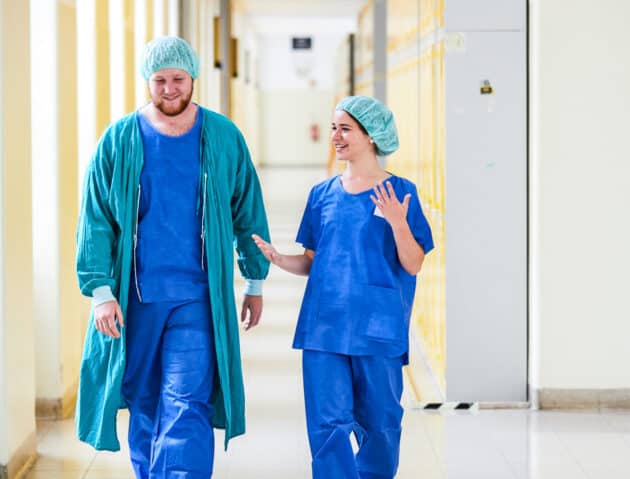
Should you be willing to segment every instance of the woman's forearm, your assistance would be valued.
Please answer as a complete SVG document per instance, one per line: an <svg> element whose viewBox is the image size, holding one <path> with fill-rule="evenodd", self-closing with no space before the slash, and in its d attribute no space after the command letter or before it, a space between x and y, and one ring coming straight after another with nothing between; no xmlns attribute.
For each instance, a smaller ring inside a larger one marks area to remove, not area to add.
<svg viewBox="0 0 630 479"><path fill-rule="evenodd" d="M308 276L311 268L312 258L306 252L302 254L294 255L277 254L272 261L275 265L286 271L297 275Z"/></svg>
<svg viewBox="0 0 630 479"><path fill-rule="evenodd" d="M415 275L420 271L424 258L424 251L414 238L407 222L405 222L392 228L398 256L400 262L404 269L411 275Z"/></svg>
<svg viewBox="0 0 630 479"><path fill-rule="evenodd" d="M315 252L309 249L305 249L303 253L298 255L287 255L279 253L275 247L270 243L264 240L258 234L253 234L252 237L256 245L267 259L273 264L288 272L298 275L307 276L310 271Z"/></svg>

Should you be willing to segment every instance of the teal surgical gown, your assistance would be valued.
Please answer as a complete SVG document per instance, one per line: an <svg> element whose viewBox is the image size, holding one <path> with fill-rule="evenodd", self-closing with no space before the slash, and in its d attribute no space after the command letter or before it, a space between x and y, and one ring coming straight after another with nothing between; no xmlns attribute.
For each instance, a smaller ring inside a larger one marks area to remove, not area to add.
<svg viewBox="0 0 630 479"><path fill-rule="evenodd" d="M205 183L198 185L198 206L205 208L204 241L217 361L218 387L213 395L213 427L225 428L225 443L245 431L244 395L239 342L239 328L233 291L233 250L236 246L238 266L246 279L265 279L270 265L250 238L253 232L269 238L267 221L259 182L244 139L233 123L223 116L200 107L202 125L199 176ZM86 171L77 236L77 274L82 294L91 296L94 288L109 285L126 315L132 267L134 236L137 225L138 194L143 160L143 148L136 113L132 113L108 127L98 143L95 153ZM81 367L76 417L79 438L97 449L116 450L120 448L116 432L116 417L118 409L124 406L121 391L126 355L125 328L119 340L98 333L90 316L87 330Z"/></svg>

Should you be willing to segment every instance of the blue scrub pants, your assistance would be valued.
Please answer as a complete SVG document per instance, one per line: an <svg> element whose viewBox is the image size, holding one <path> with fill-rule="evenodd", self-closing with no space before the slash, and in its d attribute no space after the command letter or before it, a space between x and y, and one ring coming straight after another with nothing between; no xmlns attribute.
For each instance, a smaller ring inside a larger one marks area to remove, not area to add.
<svg viewBox="0 0 630 479"><path fill-rule="evenodd" d="M303 350L303 373L307 426L312 458L312 479L393 479L398 468L399 448L403 410L400 404L402 392L402 357L362 356L350 356L310 350ZM358 454L354 454L350 440L351 431L355 434L359 447Z"/></svg>
<svg viewBox="0 0 630 479"><path fill-rule="evenodd" d="M130 412L129 432L128 437L132 465L138 479L209 479L212 475L214 448L212 421L213 409L210 401L216 364L210 306L208 300L152 303L139 303L135 294L130 294L126 323L127 359L122 391Z"/></svg>

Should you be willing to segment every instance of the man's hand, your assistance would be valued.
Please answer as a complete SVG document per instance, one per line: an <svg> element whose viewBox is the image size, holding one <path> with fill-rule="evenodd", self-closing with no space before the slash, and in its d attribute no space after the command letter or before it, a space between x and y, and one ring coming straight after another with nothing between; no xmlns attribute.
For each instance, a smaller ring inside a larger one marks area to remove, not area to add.
<svg viewBox="0 0 630 479"><path fill-rule="evenodd" d="M116 324L118 322L119 326L124 328L124 322L121 308L116 300L112 300L101 304L95 307L94 314L95 327L101 333L114 338L120 338L120 333Z"/></svg>
<svg viewBox="0 0 630 479"><path fill-rule="evenodd" d="M241 321L246 331L255 326L259 323L261 317L263 306L263 301L262 296L245 295L243 301L241 316Z"/></svg>

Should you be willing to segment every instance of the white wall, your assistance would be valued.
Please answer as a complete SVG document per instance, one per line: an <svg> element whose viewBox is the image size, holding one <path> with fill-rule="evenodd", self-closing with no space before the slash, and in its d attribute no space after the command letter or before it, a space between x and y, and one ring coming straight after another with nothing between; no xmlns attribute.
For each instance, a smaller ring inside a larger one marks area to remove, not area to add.
<svg viewBox="0 0 630 479"><path fill-rule="evenodd" d="M237 69L238 77L231 80L231 94L232 98L231 111L231 118L239 128L245 137L254 164L259 164L261 159L260 148L260 124L259 117L260 113L259 82L257 66L259 62L258 54L258 37L248 17L237 13L232 16L232 36L238 38Z"/></svg>
<svg viewBox="0 0 630 479"><path fill-rule="evenodd" d="M154 1L153 2L153 36L156 37L163 36L168 34L167 30L168 26L165 20L166 20L167 11L165 8L164 2L162 0Z"/></svg>
<svg viewBox="0 0 630 479"><path fill-rule="evenodd" d="M284 19L279 20L276 28L269 28L269 24L259 19L256 25L260 31L258 44L260 85L261 158L264 165L326 165L329 149L329 126L334 106L336 51L356 24L343 18L322 20L315 17L305 24L303 19ZM309 52L292 50L291 37L312 37L312 48ZM316 125L319 131L319 141L312 141L310 135L311 125Z"/></svg>
<svg viewBox="0 0 630 479"><path fill-rule="evenodd" d="M325 167L327 162L329 149L329 126L334 106L332 91L297 89L264 90L261 94L261 111L262 161L263 165L284 166L318 166ZM317 124L320 134L318 142L310 140L310 124Z"/></svg>
<svg viewBox="0 0 630 479"><path fill-rule="evenodd" d="M530 56L530 238L531 290L530 294L531 384L534 388L574 388L587 389L630 388L630 306L627 299L630 288L630 226L628 210L630 203L630 145L628 141L630 102L630 58L628 54L627 25L630 14L630 3L625 0L607 0L598 3L566 0L529 0L531 37Z"/></svg>
<svg viewBox="0 0 630 479"><path fill-rule="evenodd" d="M299 32L294 34L287 33L273 34L260 34L261 59L260 70L260 85L263 90L292 89L299 88L305 89L309 87L309 82L314 81L316 89L327 90L333 89L335 80L334 69L336 52L346 35L337 33L329 34L316 34ZM291 40L292 36L311 36L313 40L311 51L291 50ZM300 77L297 72L298 67L311 69L306 76Z"/></svg>
<svg viewBox="0 0 630 479"><path fill-rule="evenodd" d="M180 21L179 0L168 0L168 35L181 35L180 28Z"/></svg>
<svg viewBox="0 0 630 479"><path fill-rule="evenodd" d="M37 398L58 398L63 393L59 368L60 344L60 306L58 281L60 269L58 231L59 218L58 135L57 121L58 117L57 88L57 3L44 0L31 1L31 43L39 46L31 51L31 69L33 78L48 78L47 82L42 82L32 89L32 132L33 201L33 264L36 332Z"/></svg>

